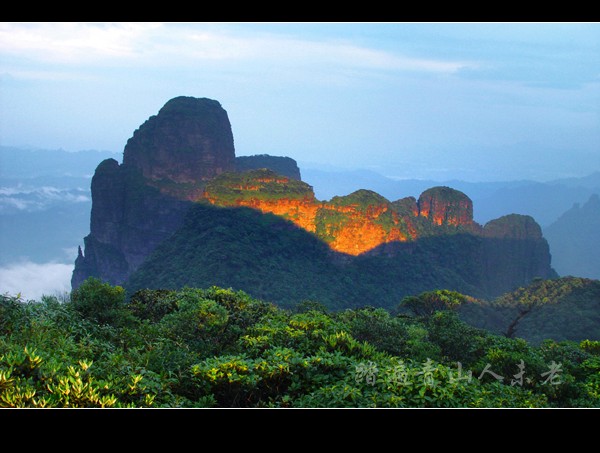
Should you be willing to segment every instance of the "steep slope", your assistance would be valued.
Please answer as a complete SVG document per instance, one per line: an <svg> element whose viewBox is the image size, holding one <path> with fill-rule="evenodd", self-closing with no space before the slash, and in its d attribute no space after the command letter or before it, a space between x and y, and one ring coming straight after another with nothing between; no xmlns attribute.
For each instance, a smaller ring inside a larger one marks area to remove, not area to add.
<svg viewBox="0 0 600 453"><path fill-rule="evenodd" d="M436 234L450 234L460 232L479 232L482 228L473 222L473 209L471 200L464 194L448 187L434 187L423 192L417 201L413 196L392 202L372 191L358 190L346 196L336 196L327 202L317 201L311 186L303 182L281 176L267 169L260 169L241 173L224 173L207 183L204 197L215 206L247 207L282 216L307 231L315 233L317 237L328 243L332 250L355 256L372 251L386 243L407 241Z"/></svg>
<svg viewBox="0 0 600 453"><path fill-rule="evenodd" d="M102 161L97 167L91 183L92 204L89 235L84 238L84 249L79 248L71 283L74 290L89 276L97 277L114 284L122 284L128 277L146 258L152 250L181 226L185 214L196 201L204 199L206 183L224 172L234 172L237 167L261 165L287 169L295 177L297 166L292 159L266 155L246 157L240 161L236 159L232 132L227 113L216 100L181 96L170 100L135 131L125 146L122 165L112 158Z"/></svg>

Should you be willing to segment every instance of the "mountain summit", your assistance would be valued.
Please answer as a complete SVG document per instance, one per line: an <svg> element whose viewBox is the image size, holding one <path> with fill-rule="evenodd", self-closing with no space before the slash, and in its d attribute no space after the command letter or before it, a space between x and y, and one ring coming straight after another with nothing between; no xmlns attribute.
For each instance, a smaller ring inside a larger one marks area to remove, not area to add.
<svg viewBox="0 0 600 453"><path fill-rule="evenodd" d="M227 113L217 101L205 98L182 97L169 100L160 110L158 115L152 116L136 130L125 146L122 164L139 169L146 179L158 185L167 185L171 183L188 183L192 184L210 179L225 171L233 171L235 167L235 152L232 132Z"/></svg>

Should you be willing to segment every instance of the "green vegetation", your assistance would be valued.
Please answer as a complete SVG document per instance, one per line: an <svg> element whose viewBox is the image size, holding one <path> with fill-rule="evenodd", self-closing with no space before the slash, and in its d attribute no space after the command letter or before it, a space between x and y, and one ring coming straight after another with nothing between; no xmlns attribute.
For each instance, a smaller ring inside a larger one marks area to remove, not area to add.
<svg viewBox="0 0 600 453"><path fill-rule="evenodd" d="M527 286L521 287L490 302L480 301L464 305L459 309L461 318L470 324L512 337L522 338L533 344L540 344L546 339L579 341L583 339L600 340L600 281L576 277L565 277L547 280L536 280Z"/></svg>
<svg viewBox="0 0 600 453"><path fill-rule="evenodd" d="M428 189L423 192L420 196L420 201L425 200L434 199L444 204L451 205L457 204L463 202L468 202L470 199L464 193L460 191L447 186L437 186Z"/></svg>
<svg viewBox="0 0 600 453"><path fill-rule="evenodd" d="M266 214L247 208L220 208L204 204L195 204L188 213L183 226L152 253L123 286L131 293L144 288L180 289L186 286L201 288L216 286L243 290L254 297L270 301L285 308L289 308L305 300L315 300L334 310L357 307L368 304L392 310L403 297L436 288L446 288L481 298L487 296L480 290L482 277L477 257L480 252L482 238L470 235L439 236L427 238L408 244L398 244L400 248L395 256L360 256L349 261L342 255L334 254L322 240L278 216Z"/></svg>
<svg viewBox="0 0 600 453"><path fill-rule="evenodd" d="M365 307L331 312L318 302L305 302L288 311L230 289L141 290L126 300L123 289L90 278L68 299L60 302L55 296L27 302L8 296L0 296L0 407L448 407L600 407L600 345L597 341L559 342L548 340L535 347L520 339L504 338L467 325L457 317L456 309L469 301L462 294L448 291L427 292L402 301L396 314L380 308Z"/></svg>
<svg viewBox="0 0 600 453"><path fill-rule="evenodd" d="M333 242L339 233L351 220L351 214L333 209L330 209L325 206L318 210L315 219L315 233L319 238L328 243Z"/></svg>
<svg viewBox="0 0 600 453"><path fill-rule="evenodd" d="M217 205L233 206L238 202L252 199L267 200L292 199L314 199L314 194L311 186L301 181L281 176L271 170L265 168L241 172L231 172L223 173L209 181L206 186L206 192L211 198L215 197Z"/></svg>
<svg viewBox="0 0 600 453"><path fill-rule="evenodd" d="M376 208L380 206L391 204L385 197L384 197L371 190L361 189L345 196L334 196L328 203L334 206L351 207L357 211L361 212L365 212L369 209Z"/></svg>

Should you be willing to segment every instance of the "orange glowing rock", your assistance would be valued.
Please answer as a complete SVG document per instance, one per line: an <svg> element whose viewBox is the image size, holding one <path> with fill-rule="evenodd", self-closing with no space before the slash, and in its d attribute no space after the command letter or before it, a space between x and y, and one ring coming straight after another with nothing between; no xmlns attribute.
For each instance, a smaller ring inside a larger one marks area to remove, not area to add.
<svg viewBox="0 0 600 453"><path fill-rule="evenodd" d="M447 187L436 187L423 192L418 201L412 196L393 202L372 191L359 190L348 195L335 197L327 202L317 201L311 186L303 182L280 176L266 168L242 173L226 173L217 177L206 185L204 198L214 205L224 206L247 207L283 217L327 242L332 250L355 256L372 250L385 243L410 241L425 235L435 234L435 227L473 226L472 201L463 193Z"/></svg>

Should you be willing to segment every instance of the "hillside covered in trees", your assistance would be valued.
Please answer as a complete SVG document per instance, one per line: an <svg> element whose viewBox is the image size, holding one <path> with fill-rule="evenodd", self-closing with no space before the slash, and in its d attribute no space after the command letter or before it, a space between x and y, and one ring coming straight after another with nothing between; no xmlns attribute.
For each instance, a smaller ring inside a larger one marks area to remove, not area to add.
<svg viewBox="0 0 600 453"><path fill-rule="evenodd" d="M140 290L128 298L123 288L89 278L63 302L51 297L25 303L14 297L0 296L0 407L244 407L249 408L356 407L600 407L600 341L544 341L535 346L522 339L496 335L462 322L455 309L474 302L468 297L449 290L432 291L405 298L393 312L368 306L331 312L317 302L305 302L288 311L243 293L221 288L169 290Z"/></svg>

